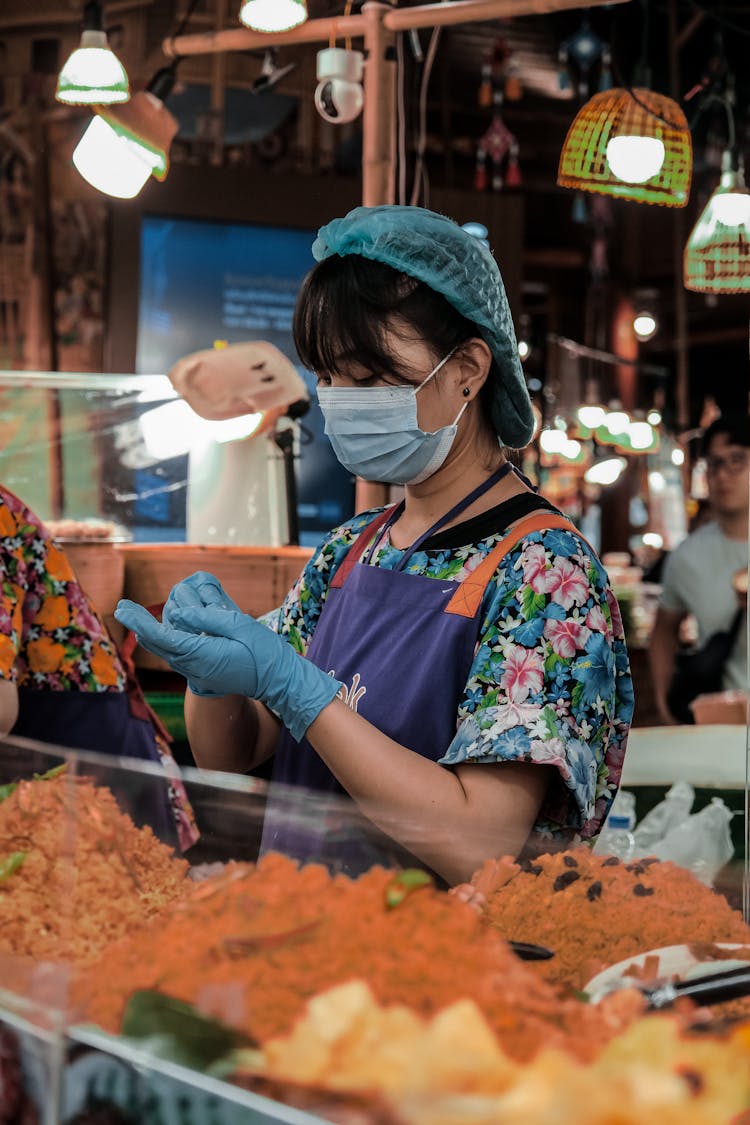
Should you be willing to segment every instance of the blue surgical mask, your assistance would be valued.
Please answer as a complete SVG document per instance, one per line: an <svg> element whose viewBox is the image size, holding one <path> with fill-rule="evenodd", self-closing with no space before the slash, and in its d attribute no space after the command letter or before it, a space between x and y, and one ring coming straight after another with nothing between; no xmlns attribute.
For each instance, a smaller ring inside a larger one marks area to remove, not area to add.
<svg viewBox="0 0 750 1125"><path fill-rule="evenodd" d="M433 432L424 432L418 425L416 395L437 373L453 354L454 348L418 386L348 387L317 387L318 401L325 420L325 430L339 462L352 473L368 481L405 485L419 483L435 473L444 463L455 439L458 423L466 407L465 402L452 425L442 427Z"/></svg>

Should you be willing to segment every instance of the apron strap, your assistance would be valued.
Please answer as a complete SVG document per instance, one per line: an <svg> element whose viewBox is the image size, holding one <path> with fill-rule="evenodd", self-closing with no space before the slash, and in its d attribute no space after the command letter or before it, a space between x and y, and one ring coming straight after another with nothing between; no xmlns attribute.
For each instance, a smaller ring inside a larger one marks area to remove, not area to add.
<svg viewBox="0 0 750 1125"><path fill-rule="evenodd" d="M398 504L384 510L369 524L364 528L350 548L345 558L337 570L331 582L329 587L341 587L351 571L361 558L368 546L373 540L395 512L399 506Z"/></svg>
<svg viewBox="0 0 750 1125"><path fill-rule="evenodd" d="M530 514L518 521L476 569L458 585L456 590L445 608L446 613L472 618L477 614L486 588L501 561L526 535L534 532L555 529L571 531L581 539L593 550L588 542L566 517L547 511Z"/></svg>

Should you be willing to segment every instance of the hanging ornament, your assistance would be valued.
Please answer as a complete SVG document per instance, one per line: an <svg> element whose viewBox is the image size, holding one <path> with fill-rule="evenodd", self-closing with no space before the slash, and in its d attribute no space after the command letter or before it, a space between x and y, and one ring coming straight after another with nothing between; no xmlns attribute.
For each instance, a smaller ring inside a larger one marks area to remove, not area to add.
<svg viewBox="0 0 750 1125"><path fill-rule="evenodd" d="M590 26L588 19L584 18L578 30L561 43L558 53L559 74L558 81L561 89L569 88L571 79L570 70L575 69L577 93L581 99L588 97L591 71L608 51L608 45ZM567 81L562 82L563 67L568 72Z"/></svg>
<svg viewBox="0 0 750 1125"><path fill-rule="evenodd" d="M478 105L483 108L489 108L492 104L493 91L492 78L492 69L490 63L483 63L481 73L481 81L478 93Z"/></svg>
<svg viewBox="0 0 750 1125"><path fill-rule="evenodd" d="M562 44L558 51L558 86L561 91L566 90L570 88L569 58L566 46Z"/></svg>
<svg viewBox="0 0 750 1125"><path fill-rule="evenodd" d="M501 190L503 185L502 164L512 147L516 142L515 138L505 124L500 113L500 107L502 103L502 94L496 90L494 98L495 109L491 123L479 142L478 151L491 160L492 164L492 172L491 181L493 190Z"/></svg>
<svg viewBox="0 0 750 1125"><path fill-rule="evenodd" d="M506 70L506 74L504 88L504 96L507 101L517 101L521 99L523 94L523 89L520 77L520 68L518 63L515 59L511 58L508 63Z"/></svg>
<svg viewBox="0 0 750 1125"><path fill-rule="evenodd" d="M486 153L480 148L478 148L474 177L474 187L476 191L481 192L486 191L488 182L487 178L486 157Z"/></svg>
<svg viewBox="0 0 750 1125"><path fill-rule="evenodd" d="M585 224L588 219L588 212L586 200L582 192L577 192L574 197L571 215L572 221L579 224Z"/></svg>
<svg viewBox="0 0 750 1125"><path fill-rule="evenodd" d="M507 188L517 188L521 186L522 182L522 177L518 157L519 147L515 140L511 143L506 173L505 184Z"/></svg>

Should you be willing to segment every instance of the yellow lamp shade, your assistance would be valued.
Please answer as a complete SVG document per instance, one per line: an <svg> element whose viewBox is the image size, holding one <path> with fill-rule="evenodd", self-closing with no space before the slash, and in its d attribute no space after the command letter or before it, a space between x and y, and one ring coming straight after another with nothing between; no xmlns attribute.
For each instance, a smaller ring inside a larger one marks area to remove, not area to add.
<svg viewBox="0 0 750 1125"><path fill-rule="evenodd" d="M687 205L692 173L692 141L687 121L680 107L671 99L645 88L628 89L615 88L597 93L579 111L569 129L561 152L557 181L559 185L579 191L591 191L637 202L679 207Z"/></svg>

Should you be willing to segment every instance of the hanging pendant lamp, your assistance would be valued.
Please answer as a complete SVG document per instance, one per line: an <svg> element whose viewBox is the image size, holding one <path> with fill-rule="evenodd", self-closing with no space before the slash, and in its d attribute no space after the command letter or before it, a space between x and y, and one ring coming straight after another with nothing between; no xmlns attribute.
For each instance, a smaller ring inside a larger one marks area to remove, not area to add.
<svg viewBox="0 0 750 1125"><path fill-rule="evenodd" d="M99 105L123 103L130 97L128 76L121 62L109 47L104 26L102 5L96 0L88 0L84 8L83 25L80 43L67 59L59 74L55 94L56 100L64 104L77 105Z"/></svg>
<svg viewBox="0 0 750 1125"><path fill-rule="evenodd" d="M683 279L685 287L698 292L723 294L750 292L750 192L745 184L743 168L740 163L736 168L731 149L727 149L723 157L720 183L711 196L688 238L683 257Z"/></svg>
<svg viewBox="0 0 750 1125"><path fill-rule="evenodd" d="M145 90L137 92L125 106L100 106L73 153L73 164L84 179L99 191L117 198L134 199L152 175L158 180L165 180L169 165L168 155L171 144L178 130L178 122L163 103L174 86L175 63L158 71Z"/></svg>
<svg viewBox="0 0 750 1125"><path fill-rule="evenodd" d="M676 102L647 88L614 88L597 93L579 111L569 129L561 152L557 181L559 185L573 190L595 192L637 202L679 207L687 205L692 173L692 142L687 120Z"/></svg>

